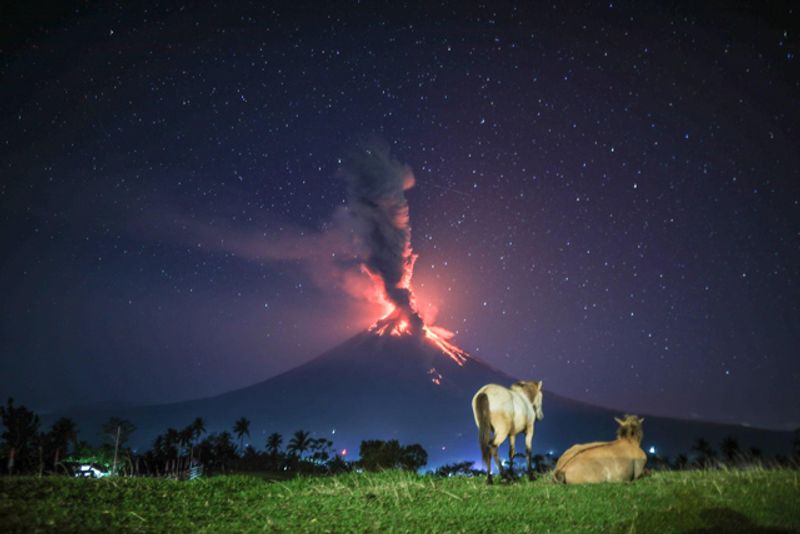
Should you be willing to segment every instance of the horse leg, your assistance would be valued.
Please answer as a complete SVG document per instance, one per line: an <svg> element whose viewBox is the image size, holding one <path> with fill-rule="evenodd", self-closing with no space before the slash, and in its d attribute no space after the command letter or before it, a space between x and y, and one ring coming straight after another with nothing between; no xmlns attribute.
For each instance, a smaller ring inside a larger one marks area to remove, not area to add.
<svg viewBox="0 0 800 534"><path fill-rule="evenodd" d="M486 467L487 473L487 484L493 484L492 473L492 452L491 454L492 443L490 442L486 448L482 450L483 461Z"/></svg>
<svg viewBox="0 0 800 534"><path fill-rule="evenodd" d="M509 442L509 467L507 475L510 480L514 480L514 470L513 465L515 453L515 442L516 434L510 434L508 438Z"/></svg>
<svg viewBox="0 0 800 534"><path fill-rule="evenodd" d="M500 478L503 479L505 476L502 465L501 461L498 454L499 447L495 445L492 445L491 452L497 466Z"/></svg>
<svg viewBox="0 0 800 534"><path fill-rule="evenodd" d="M529 480L534 480L534 475L532 465L532 441L534 433L533 425L529 425L531 426L526 430L525 440L526 452L527 468L527 472Z"/></svg>
<svg viewBox="0 0 800 534"><path fill-rule="evenodd" d="M501 479L505 477L503 467L498 453L499 451L499 447L506 438L508 434L507 430L500 428L495 428L495 434L494 438L491 442L491 452L494 459L498 467L499 475Z"/></svg>

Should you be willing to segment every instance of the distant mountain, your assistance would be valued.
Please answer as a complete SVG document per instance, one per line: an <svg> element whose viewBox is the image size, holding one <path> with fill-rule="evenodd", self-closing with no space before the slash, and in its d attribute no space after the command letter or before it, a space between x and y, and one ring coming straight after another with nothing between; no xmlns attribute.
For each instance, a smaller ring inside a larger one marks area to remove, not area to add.
<svg viewBox="0 0 800 534"><path fill-rule="evenodd" d="M479 387L488 383L510 385L516 379L474 358L453 358L428 340L411 335L379 335L374 332L364 332L305 364L255 385L213 397L165 405L72 410L67 413L78 421L84 439L93 439L103 421L112 415L130 419L138 427L133 436L134 447L148 449L155 436L170 426L181 428L199 416L204 418L209 432L230 430L237 418L244 416L251 420L251 444L262 450L267 435L277 431L287 437L298 428L333 439L337 452L347 448L348 457L356 457L361 439L397 439L404 443L420 443L429 452L429 467L461 460L479 460L476 431L470 404L472 396ZM613 438L616 426L612 418L620 413L569 399L549 391L549 387L558 387L545 380L543 405L545 418L536 424L534 452L559 454L572 443ZM696 437L703 437L716 448L725 436L736 436L742 448L759 447L765 454L788 453L792 439L791 433L720 424L655 417L646 414L644 447L655 446L658 453L671 455L689 451ZM519 437L518 449L525 447Z"/></svg>

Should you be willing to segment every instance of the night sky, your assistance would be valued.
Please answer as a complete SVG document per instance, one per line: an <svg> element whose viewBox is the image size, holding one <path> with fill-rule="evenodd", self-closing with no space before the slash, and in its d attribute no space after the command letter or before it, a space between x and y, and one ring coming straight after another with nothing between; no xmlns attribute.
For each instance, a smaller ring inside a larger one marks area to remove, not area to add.
<svg viewBox="0 0 800 534"><path fill-rule="evenodd" d="M416 186L407 192L417 264L413 280L423 314L457 333L455 341L473 355L515 376L545 380L545 390L621 410L791 429L800 426L800 67L797 6L777 1L751 8L732 2L465 3L362 2L331 7L294 2L181 4L55 2L2 8L0 55L0 292L0 393L41 411L100 401L152 403L208 396L255 383L307 361L374 323L382 309L364 295L370 282L354 263L339 227L347 196L340 163L363 139L379 140L415 172Z"/></svg>

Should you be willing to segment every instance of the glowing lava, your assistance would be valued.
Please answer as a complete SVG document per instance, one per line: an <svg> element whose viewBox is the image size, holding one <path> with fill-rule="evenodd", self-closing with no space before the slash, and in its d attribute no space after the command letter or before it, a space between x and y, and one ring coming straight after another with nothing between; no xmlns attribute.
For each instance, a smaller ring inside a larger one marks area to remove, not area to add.
<svg viewBox="0 0 800 534"><path fill-rule="evenodd" d="M450 341L454 337L454 333L440 326L426 325L421 317L414 309L414 300L412 299L408 310L403 311L400 307L395 307L370 327L370 331L378 335L402 336L407 335L420 335L428 342L435 346L461 367L469 357L468 353ZM387 307L392 307L386 299ZM406 289L411 292L410 285ZM438 385L440 381L433 380Z"/></svg>

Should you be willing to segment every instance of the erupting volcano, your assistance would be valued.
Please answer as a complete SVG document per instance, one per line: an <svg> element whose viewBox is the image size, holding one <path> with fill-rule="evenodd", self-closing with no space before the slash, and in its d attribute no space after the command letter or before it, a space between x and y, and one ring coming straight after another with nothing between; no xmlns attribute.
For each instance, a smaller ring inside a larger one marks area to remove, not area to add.
<svg viewBox="0 0 800 534"><path fill-rule="evenodd" d="M411 283L417 255L413 253L409 212L405 191L414 186L415 179L410 168L393 159L385 147L370 147L359 150L341 170L348 184L348 209L354 220L362 268L374 283L378 299L386 309L385 315L371 326L369 331L377 335L406 336L417 336L436 346L445 355L462 367L469 355L450 341L454 334L441 327L426 324L416 307L416 302Z"/></svg>
<svg viewBox="0 0 800 534"><path fill-rule="evenodd" d="M260 383L215 397L166 405L71 414L84 429L97 429L112 414L135 422L137 446L145 446L168 425L179 427L202 415L210 432L226 430L235 417L244 415L251 420L254 443L259 446L269 432L290 433L303 428L319 436L331 436L339 450L357 450L362 439L398 439L404 443L421 443L428 452L431 466L463 459L479 460L477 436L470 403L473 394L486 383L511 385L516 379L472 357L451 342L452 334L419 313L411 282L416 255L412 251L408 204L404 193L415 183L410 169L391 158L387 149L373 148L358 151L342 169L348 188L347 212L352 223L352 236L355 246L355 263L372 282L367 297L384 310L368 329L306 363ZM546 389L544 396L545 419L538 423L534 451L538 453L553 450L559 452L572 443L590 441L613 430L613 417L621 413L568 400ZM648 442L657 444L662 452L669 454L688 450L697 435L718 441L727 435L740 436L740 441L771 451L790 441L784 434L734 427L673 420L648 416ZM527 375L526 379L547 377Z"/></svg>
<svg viewBox="0 0 800 534"><path fill-rule="evenodd" d="M428 451L430 466L466 459L480 460L470 400L479 387L490 383L510 385L515 379L470 356L451 342L452 334L419 313L411 282L416 257L411 248L411 230L405 192L415 183L411 170L389 157L388 149L367 149L356 153L342 169L348 188L347 213L352 220L355 262L372 281L367 298L384 309L372 326L312 360L268 380L215 397L158 406L71 414L84 429L97 430L110 415L121 416L136 423L138 446L146 446L167 426L183 426L199 415L205 419L209 433L228 429L233 417L243 415L252 421L252 433L257 447L271 431L288 435L298 429L309 430L317 436L331 436L339 450L357 450L362 439L398 439L404 443L420 443ZM613 430L613 417L621 413L579 403L545 390L544 407L547 417L537 424L534 452L561 451L571 443L590 441ZM788 435L751 429L673 420L648 416L648 443L657 443L661 451L668 454L689 450L696 436L705 436L716 442L731 434L766 451L779 450L780 443L789 443Z"/></svg>

